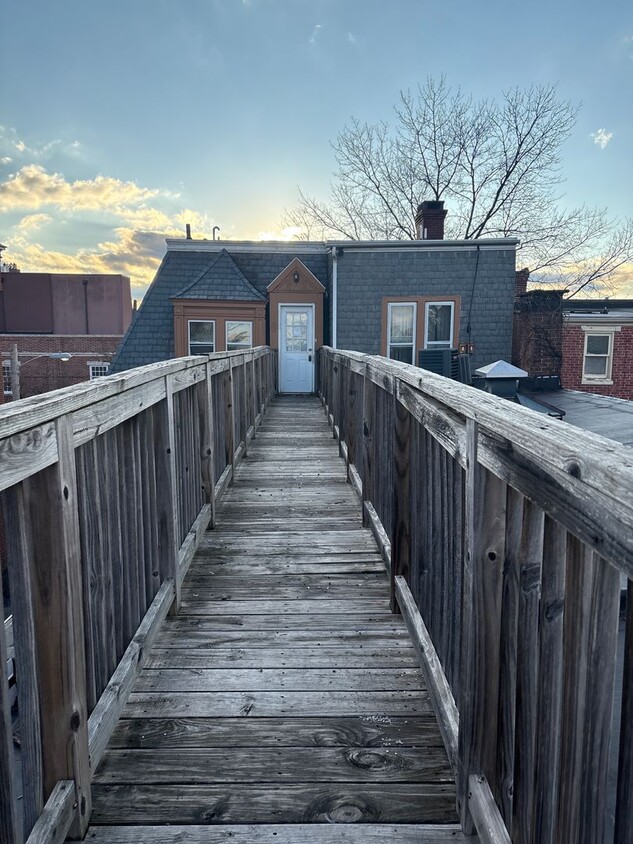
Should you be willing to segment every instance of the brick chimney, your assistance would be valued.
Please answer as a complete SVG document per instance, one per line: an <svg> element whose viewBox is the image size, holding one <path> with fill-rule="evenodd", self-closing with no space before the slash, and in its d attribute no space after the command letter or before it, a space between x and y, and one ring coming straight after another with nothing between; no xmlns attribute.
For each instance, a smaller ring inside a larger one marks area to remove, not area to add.
<svg viewBox="0 0 633 844"><path fill-rule="evenodd" d="M530 271L528 268L524 268L515 272L515 297L525 294L527 291L527 284L529 279Z"/></svg>
<svg viewBox="0 0 633 844"><path fill-rule="evenodd" d="M444 239L444 221L448 211L444 209L444 201L424 201L419 204L415 219L417 233L418 239L440 240Z"/></svg>

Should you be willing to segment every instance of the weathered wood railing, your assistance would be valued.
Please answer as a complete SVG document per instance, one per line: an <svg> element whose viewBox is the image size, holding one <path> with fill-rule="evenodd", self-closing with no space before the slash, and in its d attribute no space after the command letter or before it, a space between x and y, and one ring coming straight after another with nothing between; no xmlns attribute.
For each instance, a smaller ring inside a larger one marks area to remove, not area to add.
<svg viewBox="0 0 633 844"><path fill-rule="evenodd" d="M0 408L0 483L8 554L18 692L22 779L22 819L16 812L13 740L7 685L0 684L0 842L55 842L84 835L89 821L91 773L98 764L155 632L168 612L178 610L180 586L203 531L214 524L215 502L230 482L237 462L244 454L275 389L275 351L262 347L253 350L174 359L10 404ZM0 625L0 666L6 666L5 627Z"/></svg>
<svg viewBox="0 0 633 844"><path fill-rule="evenodd" d="M458 785L458 806L463 827L469 832L476 828L482 842L514 842L518 844L595 844L604 841L610 736L620 734L620 747L614 841L633 842L633 452L618 444L415 367L379 358L325 348L319 353L320 393L353 482L364 504L363 517L376 534L392 578L394 610L399 605L417 645ZM612 729L620 596L620 572L629 577L621 717Z"/></svg>

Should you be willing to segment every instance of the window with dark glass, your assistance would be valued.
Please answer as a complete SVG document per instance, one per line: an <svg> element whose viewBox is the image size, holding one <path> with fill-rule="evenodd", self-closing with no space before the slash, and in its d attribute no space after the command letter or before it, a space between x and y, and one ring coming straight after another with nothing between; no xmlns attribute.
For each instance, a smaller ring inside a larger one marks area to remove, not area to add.
<svg viewBox="0 0 633 844"><path fill-rule="evenodd" d="M451 348L453 339L453 314L454 304L451 302L427 302L425 310L425 348Z"/></svg>
<svg viewBox="0 0 633 844"><path fill-rule="evenodd" d="M189 354L193 355L202 354L206 354L215 352L215 321L207 321L189 320L188 324L189 334Z"/></svg>

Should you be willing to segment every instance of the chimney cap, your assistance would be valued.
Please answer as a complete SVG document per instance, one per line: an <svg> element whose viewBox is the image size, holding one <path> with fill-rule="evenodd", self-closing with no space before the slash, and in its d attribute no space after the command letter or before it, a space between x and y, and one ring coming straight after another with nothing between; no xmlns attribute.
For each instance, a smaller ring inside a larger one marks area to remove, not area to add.
<svg viewBox="0 0 633 844"><path fill-rule="evenodd" d="M444 210L444 200L426 200L419 203L418 208L418 212L440 212Z"/></svg>

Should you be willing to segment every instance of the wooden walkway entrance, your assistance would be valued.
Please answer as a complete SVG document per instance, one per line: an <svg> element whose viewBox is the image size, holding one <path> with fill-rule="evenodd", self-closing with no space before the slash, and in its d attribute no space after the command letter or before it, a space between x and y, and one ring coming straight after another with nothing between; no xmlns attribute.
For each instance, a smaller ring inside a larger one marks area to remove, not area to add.
<svg viewBox="0 0 633 844"><path fill-rule="evenodd" d="M165 621L92 782L93 814L87 840L107 844L202 842L323 844L328 842L466 842L457 823L455 785L421 672L403 620L389 611L389 581L370 531L362 528L358 500L350 484L317 398L278 398L269 410L217 512L217 528L205 535L183 585L181 613Z"/></svg>

